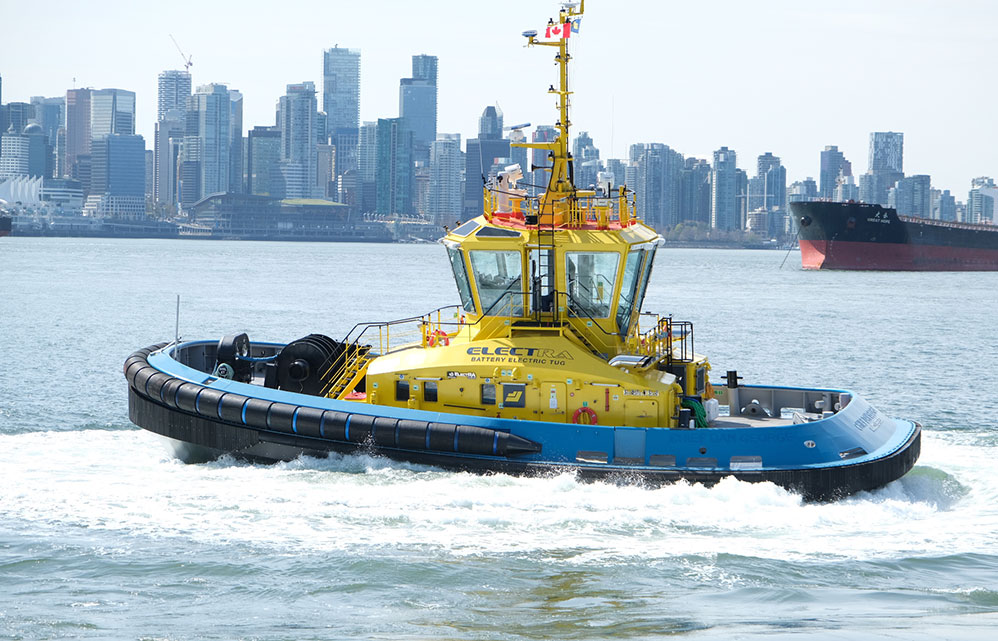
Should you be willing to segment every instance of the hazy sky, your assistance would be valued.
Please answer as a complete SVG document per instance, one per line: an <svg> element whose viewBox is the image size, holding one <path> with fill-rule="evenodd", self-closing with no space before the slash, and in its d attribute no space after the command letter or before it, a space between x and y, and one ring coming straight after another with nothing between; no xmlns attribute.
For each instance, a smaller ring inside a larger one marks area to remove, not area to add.
<svg viewBox="0 0 998 641"><path fill-rule="evenodd" d="M870 131L904 131L906 174L931 173L934 185L965 199L971 177L998 174L998 128L995 113L994 65L998 58L998 3L993 0L717 0L711 1L589 0L580 35L573 36L573 135L588 129L605 158L624 157L631 142L662 142L685 154L706 157L723 144L737 151L739 166L754 174L756 156L769 150L782 158L790 181L818 175L819 153L826 145L838 145L858 173L866 172ZM551 48L523 48L522 30L541 29L558 5L546 0L426 0L422 2L335 0L235 1L52 0L36 6L0 0L0 23L6 24L0 44L3 101L25 101L34 95L55 96L74 86L123 88L137 92L137 128L152 148L158 72L184 64L169 34L193 57L193 85L221 82L244 93L244 127L273 124L275 104L287 85L311 79L321 92L323 50L334 45L362 49L361 120L398 116L398 78L410 76L410 55L424 53L439 56L439 131L474 136L482 108L498 101L507 123L547 124L555 120L554 101L544 90L557 81Z"/></svg>

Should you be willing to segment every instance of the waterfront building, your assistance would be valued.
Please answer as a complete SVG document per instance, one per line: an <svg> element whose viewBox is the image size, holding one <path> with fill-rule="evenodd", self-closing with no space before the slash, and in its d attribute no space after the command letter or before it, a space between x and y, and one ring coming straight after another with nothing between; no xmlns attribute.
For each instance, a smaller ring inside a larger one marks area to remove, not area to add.
<svg viewBox="0 0 998 641"><path fill-rule="evenodd" d="M8 131L0 137L0 179L28 177L32 178L45 177L50 177L51 164L50 159L50 149L46 143L44 133L38 123L30 123L24 127L22 131L16 132L12 124L8 126Z"/></svg>
<svg viewBox="0 0 998 641"><path fill-rule="evenodd" d="M995 202L998 197L998 190L993 179L986 177L979 177L972 180L971 189L968 194L968 199L966 204L965 221L973 223L995 223Z"/></svg>
<svg viewBox="0 0 998 641"><path fill-rule="evenodd" d="M154 202L170 206L176 205L177 201L176 187L178 178L177 171L177 154L178 144L184 137L186 125L186 114L182 111L175 109L170 109L156 122L153 155L153 198Z"/></svg>
<svg viewBox="0 0 998 641"><path fill-rule="evenodd" d="M281 159L280 170L284 185L283 196L287 198L313 198L316 194L317 172L316 129L317 106L314 82L307 82L287 85L287 94L280 98L278 115L281 132Z"/></svg>
<svg viewBox="0 0 998 641"><path fill-rule="evenodd" d="M278 196L283 190L280 183L280 175L279 171L281 155L281 128L276 126L257 126L249 131L247 143L247 186L246 193L261 196Z"/></svg>
<svg viewBox="0 0 998 641"><path fill-rule="evenodd" d="M462 202L461 189L461 172L462 166L460 134L452 134L440 133L430 147L430 179L428 213L429 218L438 225L448 225L460 218Z"/></svg>
<svg viewBox="0 0 998 641"><path fill-rule="evenodd" d="M401 118L377 120L377 162L375 179L376 187L376 211L380 214L410 214L412 210L413 150L413 135Z"/></svg>
<svg viewBox="0 0 998 641"><path fill-rule="evenodd" d="M428 161L430 143L436 140L438 91L437 86L437 57L428 55L414 55L412 59L412 77L400 79L399 114L413 134L414 153L416 160Z"/></svg>
<svg viewBox="0 0 998 641"><path fill-rule="evenodd" d="M361 52L356 49L339 48L337 44L334 48L325 50L323 65L323 100L322 109L327 115L327 132L336 148L338 164L337 171L343 172L357 167L357 155L359 119L360 87L360 72Z"/></svg>
<svg viewBox="0 0 998 641"><path fill-rule="evenodd" d="M90 194L87 202L97 216L135 219L145 217L145 192L146 188L145 171L145 143L142 136L125 134L108 134L95 139L91 148L92 169Z"/></svg>
<svg viewBox="0 0 998 641"><path fill-rule="evenodd" d="M630 157L636 168L636 179L632 186L636 194L638 215L650 226L661 231L669 230L678 224L681 194L681 177L684 161L683 156L666 145L658 143L631 144Z"/></svg>
<svg viewBox="0 0 998 641"><path fill-rule="evenodd" d="M158 76L157 122L163 120L169 111L176 110L185 111L192 92L192 81L190 73L185 70L163 70Z"/></svg>
<svg viewBox="0 0 998 641"><path fill-rule="evenodd" d="M199 199L210 194L227 192L229 187L230 169L230 123L231 111L229 90L225 84L207 84L199 87L191 99L191 111L188 121L187 135L185 139L189 161L193 163L193 157L196 153L199 170L198 189ZM198 140L196 152L186 140L193 136Z"/></svg>
<svg viewBox="0 0 998 641"><path fill-rule="evenodd" d="M890 189L904 176L903 169L903 133L893 132L874 132L870 134L869 159L869 167L865 179L861 176L860 183L860 196L863 202L887 205Z"/></svg>
<svg viewBox="0 0 998 641"><path fill-rule="evenodd" d="M741 228L738 200L738 178L736 160L736 152L724 146L714 152L711 179L711 217L710 224L712 228L722 230L729 230Z"/></svg>
<svg viewBox="0 0 998 641"><path fill-rule="evenodd" d="M949 190L943 190L936 200L932 217L939 220L951 222L957 220L957 211L955 197L951 194Z"/></svg>
<svg viewBox="0 0 998 641"><path fill-rule="evenodd" d="M837 146L828 146L820 153L819 194L821 198L832 199L840 177L852 177L851 164Z"/></svg>
<svg viewBox="0 0 998 641"><path fill-rule="evenodd" d="M807 202L819 199L819 192L818 185L812 177L807 177L805 180L792 183L788 189L787 202Z"/></svg>
<svg viewBox="0 0 998 641"><path fill-rule="evenodd" d="M357 178L357 200L361 211L366 213L374 212L377 206L376 179L378 156L377 129L378 121L365 121L359 130L358 143L356 158L357 162L356 174Z"/></svg>

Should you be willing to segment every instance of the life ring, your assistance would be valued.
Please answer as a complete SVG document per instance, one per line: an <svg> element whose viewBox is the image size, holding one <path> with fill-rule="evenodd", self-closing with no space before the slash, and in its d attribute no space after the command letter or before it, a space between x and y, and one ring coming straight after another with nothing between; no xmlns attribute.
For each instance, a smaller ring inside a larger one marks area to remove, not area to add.
<svg viewBox="0 0 998 641"><path fill-rule="evenodd" d="M440 329L436 329L430 333L427 339L427 343L429 347L434 347L439 343L445 346L449 346L449 337L447 333Z"/></svg>
<svg viewBox="0 0 998 641"><path fill-rule="evenodd" d="M589 418L589 425L598 425L598 414L590 407L584 406L579 408L573 413L572 420L573 423L578 424L580 416L585 413Z"/></svg>

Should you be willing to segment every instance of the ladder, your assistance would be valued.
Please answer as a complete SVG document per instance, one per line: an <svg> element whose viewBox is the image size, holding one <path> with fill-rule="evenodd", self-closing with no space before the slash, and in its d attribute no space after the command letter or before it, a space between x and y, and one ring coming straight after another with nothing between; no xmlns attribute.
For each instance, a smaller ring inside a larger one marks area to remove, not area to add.
<svg viewBox="0 0 998 641"><path fill-rule="evenodd" d="M353 391L359 381L366 375L366 371L373 358L370 354L370 348L352 345L347 347L343 355L343 363L335 373L332 367L327 371L326 375L330 380L324 392L325 397L342 400Z"/></svg>

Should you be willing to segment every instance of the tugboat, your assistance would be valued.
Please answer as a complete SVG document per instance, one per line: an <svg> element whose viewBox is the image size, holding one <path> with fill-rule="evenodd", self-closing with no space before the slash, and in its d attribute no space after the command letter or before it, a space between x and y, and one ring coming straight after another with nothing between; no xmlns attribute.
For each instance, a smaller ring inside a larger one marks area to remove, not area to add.
<svg viewBox="0 0 998 641"><path fill-rule="evenodd" d="M341 341L316 333L285 344L250 341L245 333L207 340L158 344L135 352L125 362L130 418L137 425L166 437L182 460L201 461L228 454L255 461L290 460L302 455L362 452L455 470L524 475L575 473L581 478L653 484L681 481L712 484L726 477L777 484L812 500L828 500L882 486L903 476L918 460L920 425L886 416L852 391L745 385L735 370L711 385L709 359L695 351L692 323L641 311L661 236L637 219L633 192L605 183L588 190L576 189L569 140L569 38L585 4L565 3L543 39L535 30L523 33L529 46L553 47L559 72L557 138L553 141L517 145L549 154L550 184L536 197L518 185L523 170L513 164L485 184L483 214L448 231L443 239L461 302L420 316L357 326Z"/></svg>

